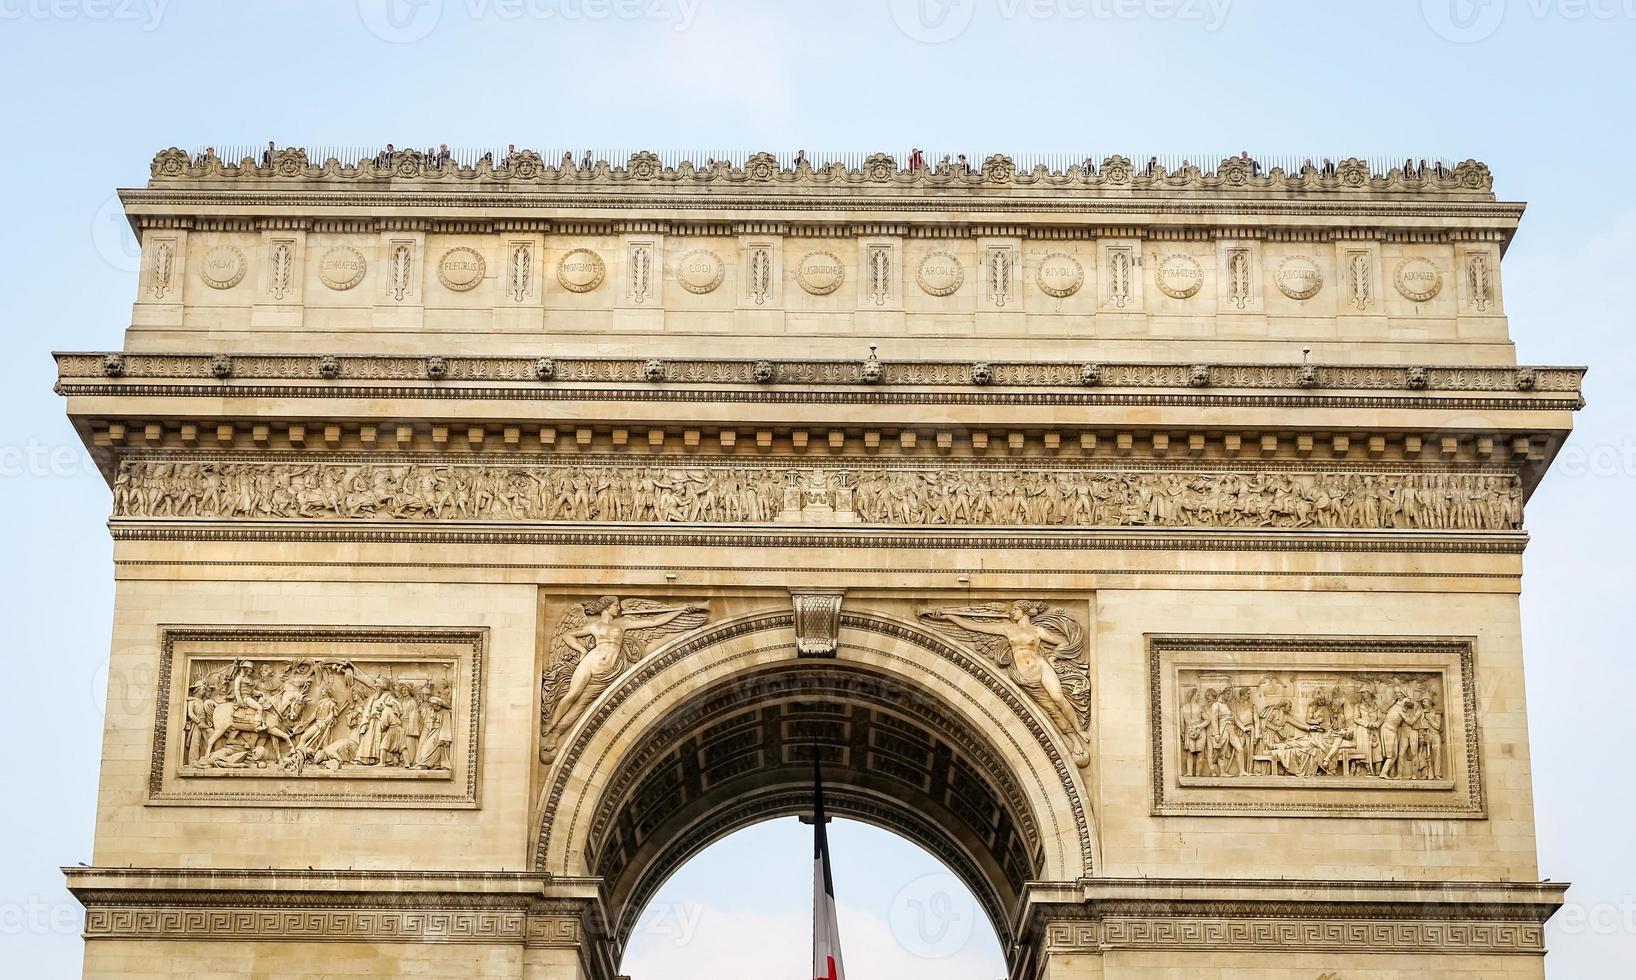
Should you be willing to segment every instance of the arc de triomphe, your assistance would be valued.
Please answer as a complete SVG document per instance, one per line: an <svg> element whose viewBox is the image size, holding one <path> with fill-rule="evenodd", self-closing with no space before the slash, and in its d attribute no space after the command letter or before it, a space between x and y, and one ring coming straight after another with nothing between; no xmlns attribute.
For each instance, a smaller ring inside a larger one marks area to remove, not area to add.
<svg viewBox="0 0 1636 980"><path fill-rule="evenodd" d="M1496 199L1486 166L1266 170L1246 158L1172 171L1115 157L1057 170L994 158L906 170L888 156L822 166L760 154L732 162L544 160L530 151L464 166L407 152L345 165L291 149L237 162L165 150L147 186L120 195L142 242L142 272L123 351L58 355L66 410L112 486L117 591L111 669L129 709L108 714L93 866L66 871L87 912L87 976L470 976L610 980L642 904L685 859L737 828L806 810L813 751L822 754L834 810L916 840L972 887L1020 979L1542 977L1543 925L1563 896L1536 868L1518 604L1525 504L1580 408L1581 369L1519 366L1507 331L1501 261L1523 209Z"/></svg>

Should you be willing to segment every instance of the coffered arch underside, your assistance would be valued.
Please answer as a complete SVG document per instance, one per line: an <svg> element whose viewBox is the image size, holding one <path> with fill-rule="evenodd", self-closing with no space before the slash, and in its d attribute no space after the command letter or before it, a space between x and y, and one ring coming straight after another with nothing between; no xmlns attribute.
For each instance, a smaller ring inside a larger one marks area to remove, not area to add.
<svg viewBox="0 0 1636 980"><path fill-rule="evenodd" d="M798 659L791 612L743 616L663 647L604 695L581 722L547 774L536 813L535 871L602 877L620 942L649 897L689 857L733 831L764 820L809 811L812 751L823 759L832 810L903 835L935 855L970 886L1003 939L1025 881L1073 881L1091 873L1096 841L1080 775L1037 710L978 655L902 621L875 613L843 612L834 659Z"/></svg>

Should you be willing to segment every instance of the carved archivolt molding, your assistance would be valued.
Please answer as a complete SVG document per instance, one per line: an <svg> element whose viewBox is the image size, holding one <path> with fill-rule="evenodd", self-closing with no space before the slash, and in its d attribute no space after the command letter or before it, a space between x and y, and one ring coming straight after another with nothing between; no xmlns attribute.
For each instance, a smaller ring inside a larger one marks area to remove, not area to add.
<svg viewBox="0 0 1636 980"><path fill-rule="evenodd" d="M122 463L113 486L114 517L223 520L547 521L645 523L863 523L918 527L1137 527L1197 529L1516 530L1522 522L1521 480L1513 474L1457 472L1417 473L1151 470L873 467L848 470L654 461L648 465L484 465L424 463L363 463L170 462L139 460Z"/></svg>
<svg viewBox="0 0 1636 980"><path fill-rule="evenodd" d="M875 154L853 169L844 164L781 166L769 154L756 154L742 167L721 160L702 166L686 161L666 167L653 152L638 152L622 164L597 159L588 168L569 159L548 162L533 150L522 150L498 162L485 158L473 166L431 164L419 150L396 151L391 160L364 159L351 165L332 158L315 163L301 147L277 150L265 164L248 157L236 163L171 147L156 154L151 166L151 187L181 181L313 181L352 184L383 182L426 182L446 187L475 184L593 187L734 185L799 188L837 187L888 192L907 187L946 188L1047 188L1058 191L1212 191L1224 194L1317 193L1365 196L1384 192L1492 198L1492 177L1486 165L1469 159L1455 166L1375 173L1368 163L1351 157L1328 171L1310 165L1295 174L1276 167L1261 171L1242 158L1227 157L1210 173L1190 164L1171 171L1160 164L1138 167L1124 156L1108 156L1091 168L1081 164L1053 171L1042 165L1023 171L1005 154L990 155L977 167L961 164L908 168L891 156Z"/></svg>

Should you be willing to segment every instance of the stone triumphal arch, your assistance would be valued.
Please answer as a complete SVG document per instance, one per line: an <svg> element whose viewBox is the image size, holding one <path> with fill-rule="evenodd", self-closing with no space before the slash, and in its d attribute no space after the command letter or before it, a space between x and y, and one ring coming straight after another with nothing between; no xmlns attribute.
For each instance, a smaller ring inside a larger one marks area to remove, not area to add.
<svg viewBox="0 0 1636 980"><path fill-rule="evenodd" d="M111 487L117 589L111 672L127 693L108 714L94 862L65 872L86 910L87 976L472 976L612 980L642 907L680 863L742 826L807 811L814 753L823 761L835 812L900 833L938 857L973 890L1019 979L1542 977L1543 925L1563 897L1535 866L1518 610L1525 502L1570 430L1583 370L1519 365L1508 335L1500 265L1523 208L1498 199L1482 164L1284 170L1239 156L1206 171L1110 158L1062 167L993 157L905 169L894 159L579 160L525 151L458 162L399 152L343 163L290 148L236 161L167 149L122 201L142 244L142 276L122 351L58 354L58 391Z"/></svg>

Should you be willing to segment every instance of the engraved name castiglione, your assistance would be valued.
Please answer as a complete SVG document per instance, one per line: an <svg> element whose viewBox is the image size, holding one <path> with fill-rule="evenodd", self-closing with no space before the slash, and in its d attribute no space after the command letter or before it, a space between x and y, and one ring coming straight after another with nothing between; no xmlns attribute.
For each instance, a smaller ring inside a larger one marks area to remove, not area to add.
<svg viewBox="0 0 1636 980"><path fill-rule="evenodd" d="M814 295L821 296L830 294L838 290L845 280L845 267L839 258L831 252L818 251L806 254L797 265L796 276L798 282L807 293Z"/></svg>

